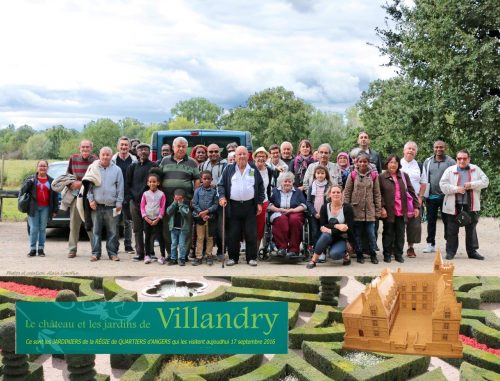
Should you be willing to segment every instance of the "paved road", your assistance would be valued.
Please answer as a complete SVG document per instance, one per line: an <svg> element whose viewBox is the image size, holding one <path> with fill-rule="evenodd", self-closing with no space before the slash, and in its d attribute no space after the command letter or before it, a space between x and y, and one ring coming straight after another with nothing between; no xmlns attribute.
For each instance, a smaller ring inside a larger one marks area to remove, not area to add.
<svg viewBox="0 0 500 381"><path fill-rule="evenodd" d="M416 246L417 259L406 259L403 265L393 262L387 266L379 257L380 262L377 266L367 262L362 265L355 262L350 266L342 266L340 262L330 262L318 265L314 270L307 270L304 263L286 264L278 262L259 262L258 267L251 267L246 264L243 256L238 266L221 268L220 262L211 267L205 265L194 267L189 264L185 267L160 265L156 263L145 265L141 263L132 262L133 255L119 252L120 262L109 261L104 253L102 261L90 262L90 244L88 240L80 243L78 256L73 259L67 259L67 236L64 231L58 230L50 231L46 246L47 257L43 258L38 257L30 258L26 257L29 247L25 223L0 222L0 254L2 259L0 271L0 275L59 276L154 276L166 274L173 275L190 275L209 276L222 275L226 276L237 275L271 276L276 275L300 276L315 275L379 275L383 268L388 267L395 271L400 267L405 271L427 272L432 270L434 254L422 254L425 242ZM468 260L465 251L465 241L462 228L459 251L455 260L455 275L500 275L500 235L499 220L483 217L478 224L478 233L480 245L480 253L486 257L486 261ZM438 227L439 244L443 250L442 226L439 222ZM379 246L381 247L381 234L379 234ZM424 224L423 231L427 229Z"/></svg>

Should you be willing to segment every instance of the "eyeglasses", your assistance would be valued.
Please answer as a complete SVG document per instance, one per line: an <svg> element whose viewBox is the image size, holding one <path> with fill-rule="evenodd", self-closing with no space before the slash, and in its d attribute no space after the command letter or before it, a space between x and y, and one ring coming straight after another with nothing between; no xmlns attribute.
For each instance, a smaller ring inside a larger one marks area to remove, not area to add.
<svg viewBox="0 0 500 381"><path fill-rule="evenodd" d="M209 151L207 152L211 154L214 153L219 153L219 151L218 150L212 150L214 151Z"/></svg>

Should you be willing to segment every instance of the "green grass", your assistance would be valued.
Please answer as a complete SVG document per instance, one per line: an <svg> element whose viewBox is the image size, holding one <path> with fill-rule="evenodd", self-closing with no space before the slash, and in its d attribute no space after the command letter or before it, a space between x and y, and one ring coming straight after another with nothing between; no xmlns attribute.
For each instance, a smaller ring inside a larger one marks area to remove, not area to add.
<svg viewBox="0 0 500 381"><path fill-rule="evenodd" d="M25 177L31 173L35 172L38 160L5 160L3 165L4 171L4 178L3 189L8 190L19 190ZM24 221L26 218L26 214L19 212L17 208L17 199L12 198L3 199L2 214L2 221ZM0 173L2 170L2 163L0 159Z"/></svg>
<svg viewBox="0 0 500 381"><path fill-rule="evenodd" d="M4 189L10 189L7 187L15 187L12 189L18 189L24 179L24 175L26 175L31 172L32 173L36 172L36 167L38 160L5 160L4 169L5 170L4 177ZM0 160L0 172L1 170L2 164Z"/></svg>

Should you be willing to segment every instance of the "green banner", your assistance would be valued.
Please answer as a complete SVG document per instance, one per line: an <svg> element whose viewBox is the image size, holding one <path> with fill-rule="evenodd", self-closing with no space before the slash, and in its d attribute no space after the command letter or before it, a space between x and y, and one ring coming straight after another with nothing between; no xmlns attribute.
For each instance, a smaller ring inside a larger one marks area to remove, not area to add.
<svg viewBox="0 0 500 381"><path fill-rule="evenodd" d="M16 353L23 354L143 354L273 354L287 353L288 341L288 318L287 303L282 302L105 302L16 302Z"/></svg>

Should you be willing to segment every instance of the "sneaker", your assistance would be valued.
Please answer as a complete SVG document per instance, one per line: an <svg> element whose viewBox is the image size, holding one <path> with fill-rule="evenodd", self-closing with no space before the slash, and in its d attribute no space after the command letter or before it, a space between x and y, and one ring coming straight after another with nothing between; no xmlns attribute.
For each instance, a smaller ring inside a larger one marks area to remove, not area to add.
<svg viewBox="0 0 500 381"><path fill-rule="evenodd" d="M125 248L125 252L129 254L131 254L135 253L135 251L133 247L131 246L126 246Z"/></svg>
<svg viewBox="0 0 500 381"><path fill-rule="evenodd" d="M179 262L179 266L185 266L185 260L184 259L180 259Z"/></svg>
<svg viewBox="0 0 500 381"><path fill-rule="evenodd" d="M227 259L226 266L234 266L236 263L234 260L230 259L228 261Z"/></svg>
<svg viewBox="0 0 500 381"><path fill-rule="evenodd" d="M426 247L423 251L423 253L431 253L435 252L435 246L430 243L428 243Z"/></svg>
<svg viewBox="0 0 500 381"><path fill-rule="evenodd" d="M166 258L164 257L160 257L158 260L158 262L160 265L164 265L166 261Z"/></svg>
<svg viewBox="0 0 500 381"><path fill-rule="evenodd" d="M30 250L30 251L27 256L29 257L33 257L36 256L36 251L37 250L34 249Z"/></svg>
<svg viewBox="0 0 500 381"><path fill-rule="evenodd" d="M358 263L363 264L364 264L364 259L363 255L358 255L356 260L357 260Z"/></svg>
<svg viewBox="0 0 500 381"><path fill-rule="evenodd" d="M404 259L403 259L402 255L396 255L395 258L396 261L400 263L404 263Z"/></svg>
<svg viewBox="0 0 500 381"><path fill-rule="evenodd" d="M254 266L257 266L257 261L255 260L250 260L248 263L248 265L256 267Z"/></svg>
<svg viewBox="0 0 500 381"><path fill-rule="evenodd" d="M178 263L176 259L170 259L168 263L168 266L177 265Z"/></svg>
<svg viewBox="0 0 500 381"><path fill-rule="evenodd" d="M377 258L375 257L377 256L371 256L371 257L370 259L372 264L378 264L379 262Z"/></svg>
<svg viewBox="0 0 500 381"><path fill-rule="evenodd" d="M76 256L76 252L69 252L67 256L69 258L75 258Z"/></svg>
<svg viewBox="0 0 500 381"><path fill-rule="evenodd" d="M224 259L224 255L221 254L217 254L217 261L222 262Z"/></svg>
<svg viewBox="0 0 500 381"><path fill-rule="evenodd" d="M147 264L151 263L151 257L149 256L145 256L144 259L144 263Z"/></svg>
<svg viewBox="0 0 500 381"><path fill-rule="evenodd" d="M416 254L413 247L409 247L407 250L407 256L410 258L416 258Z"/></svg>
<svg viewBox="0 0 500 381"><path fill-rule="evenodd" d="M326 261L326 256L324 253L320 255L318 262L321 263L325 263Z"/></svg>
<svg viewBox="0 0 500 381"><path fill-rule="evenodd" d="M292 258L297 256L297 253L296 253L292 251L291 251L287 253L286 256L288 258Z"/></svg>
<svg viewBox="0 0 500 381"><path fill-rule="evenodd" d="M280 257L284 257L288 254L287 253L286 249L279 249L277 252L277 256Z"/></svg>
<svg viewBox="0 0 500 381"><path fill-rule="evenodd" d="M44 249L43 248L39 248L38 251L38 256L43 257L45 257Z"/></svg>
<svg viewBox="0 0 500 381"><path fill-rule="evenodd" d="M149 258L151 258L151 262L155 262L159 260L158 259L155 255L153 255Z"/></svg>
<svg viewBox="0 0 500 381"><path fill-rule="evenodd" d="M159 247L160 245L159 241L158 240L154 240L154 247Z"/></svg>
<svg viewBox="0 0 500 381"><path fill-rule="evenodd" d="M138 256L134 256L132 260L135 262L143 261L144 260L144 256L136 255Z"/></svg>
<svg viewBox="0 0 500 381"><path fill-rule="evenodd" d="M383 261L387 263L391 263L391 256L388 256L384 255L384 257Z"/></svg>
<svg viewBox="0 0 500 381"><path fill-rule="evenodd" d="M208 266L212 266L214 262L212 257L208 257L210 258L207 258L207 264Z"/></svg>
<svg viewBox="0 0 500 381"><path fill-rule="evenodd" d="M192 261L192 266L197 266L202 264L202 260L201 258L197 258Z"/></svg>

